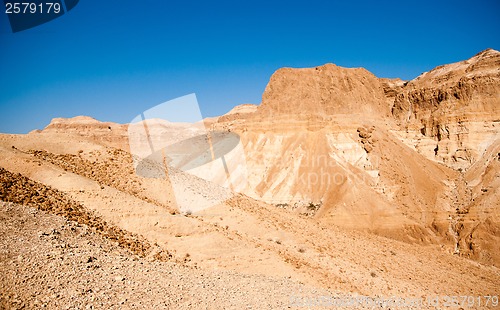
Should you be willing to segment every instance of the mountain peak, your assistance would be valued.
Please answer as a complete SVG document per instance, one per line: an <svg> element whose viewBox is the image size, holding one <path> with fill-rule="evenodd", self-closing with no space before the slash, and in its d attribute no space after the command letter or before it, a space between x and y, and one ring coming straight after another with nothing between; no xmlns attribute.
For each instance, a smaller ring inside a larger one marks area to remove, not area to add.
<svg viewBox="0 0 500 310"><path fill-rule="evenodd" d="M273 74L265 90L259 111L265 115L285 114L292 115L310 114L324 116L347 113L385 115L389 113L385 103L384 91L377 77L364 68L344 68L331 63L311 68L281 68Z"/></svg>
<svg viewBox="0 0 500 310"><path fill-rule="evenodd" d="M491 48L488 48L478 53L471 58L478 58L488 56L492 56L499 55L500 53L500 52Z"/></svg>

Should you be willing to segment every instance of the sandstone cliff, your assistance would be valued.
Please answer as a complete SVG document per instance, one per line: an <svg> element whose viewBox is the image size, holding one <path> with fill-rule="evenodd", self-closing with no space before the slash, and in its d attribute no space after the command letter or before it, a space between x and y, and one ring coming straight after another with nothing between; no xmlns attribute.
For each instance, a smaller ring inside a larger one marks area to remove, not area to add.
<svg viewBox="0 0 500 310"><path fill-rule="evenodd" d="M423 74L408 83L401 89L397 90L392 109L393 114L407 132L407 142L427 157L436 160L456 169L466 169L479 159L494 142L500 138L499 132L500 120L500 52L488 49L465 61L441 66Z"/></svg>

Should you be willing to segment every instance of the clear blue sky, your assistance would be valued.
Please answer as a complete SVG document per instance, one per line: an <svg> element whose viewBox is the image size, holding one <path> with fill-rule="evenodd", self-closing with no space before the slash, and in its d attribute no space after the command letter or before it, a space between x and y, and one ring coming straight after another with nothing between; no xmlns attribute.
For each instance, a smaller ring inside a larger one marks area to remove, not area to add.
<svg viewBox="0 0 500 310"><path fill-rule="evenodd" d="M0 17L0 132L21 133L45 127L52 118L88 115L100 120L126 123L142 111L168 100L195 92L204 117L223 114L236 105L244 103L260 103L262 93L272 73L280 67L310 67L330 62L346 67L365 67L379 77L398 77L410 79L438 65L466 59L487 48L500 49L500 0L460 1L303 1L183 1L82 0L75 8L63 16L41 26L12 34L3 8Z"/></svg>

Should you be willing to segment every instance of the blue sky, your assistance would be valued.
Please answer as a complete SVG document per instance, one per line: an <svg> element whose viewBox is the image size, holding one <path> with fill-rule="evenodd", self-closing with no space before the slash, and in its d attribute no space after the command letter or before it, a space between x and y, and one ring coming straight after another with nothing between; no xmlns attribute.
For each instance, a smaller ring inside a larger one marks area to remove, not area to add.
<svg viewBox="0 0 500 310"><path fill-rule="evenodd" d="M204 117L224 114L236 105L244 103L260 103L262 94L272 73L280 67L310 67L330 62L345 67L365 67L379 77L398 77L410 79L438 65L466 59L487 48L500 49L500 2L496 0L460 1L282 1L180 1L82 0L75 8L63 16L45 24L22 32L12 33L3 9L0 18L0 132L24 133L45 127L52 118L88 115L103 121L128 122L141 112L165 101L195 92Z"/></svg>

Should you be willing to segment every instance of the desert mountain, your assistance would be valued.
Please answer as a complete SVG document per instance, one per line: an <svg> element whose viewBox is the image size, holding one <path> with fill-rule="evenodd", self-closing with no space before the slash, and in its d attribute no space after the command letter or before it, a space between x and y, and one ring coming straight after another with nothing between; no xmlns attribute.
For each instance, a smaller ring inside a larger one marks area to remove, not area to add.
<svg viewBox="0 0 500 310"><path fill-rule="evenodd" d="M190 146L203 142L203 127L165 122L147 123L148 137L172 140L189 153L187 157L166 156L164 150L154 149L150 162L139 159L129 143L130 126L98 121L88 117L54 120L43 130L24 135L0 135L0 200L29 206L78 222L115 243L103 243L100 249L120 246L139 259L171 262L195 271L197 282L201 270L238 272L232 279L255 283L264 279L258 290L270 290L273 282L297 289L324 290L325 294L358 294L372 296L495 295L500 287L500 106L500 52L487 49L468 60L438 67L410 81L378 78L363 68L349 69L330 64L306 69L283 68L273 74L263 95L261 105L240 105L221 117L205 120L204 125L211 132L236 138L244 151L243 156L227 147L227 155L219 156L214 148L211 157L221 157L225 168L245 163L246 171L234 169L229 189L223 172L217 171L205 161L207 152L192 153ZM11 211L24 220L15 223L31 230L29 210L17 206L2 204L2 221ZM10 301L9 292L24 284L12 275L23 271L18 270L1 279L10 286L2 298ZM6 269L16 266L18 251L7 251L0 256ZM46 227L60 226L62 220L42 216ZM1 234L14 240L14 225L8 225ZM139 173L138 166L146 164L155 177ZM30 239L28 253L40 245L39 239ZM208 200L212 207L197 211L196 205ZM194 207L189 210L179 210L179 200ZM70 254L44 245L65 259ZM67 241L76 238L70 231L62 230ZM207 283L213 283L219 275L211 273ZM174 164L195 168L185 172ZM113 254L105 259L106 265L112 265ZM43 264L43 257L33 256L37 263ZM96 251L87 246L81 251ZM92 235L92 243L101 243ZM226 287L214 284L216 290ZM162 275L161 281L171 281Z"/></svg>
<svg viewBox="0 0 500 310"><path fill-rule="evenodd" d="M254 198L276 204L293 206L310 205L321 206L315 216L320 220L346 227L366 229L381 235L412 242L454 244L456 252L498 265L497 248L489 240L498 240L499 223L498 212L498 157L500 142L500 53L491 49L480 53L468 60L438 67L408 82L399 80L379 79L364 69L346 69L331 64L309 69L280 69L272 76L263 96L262 103L254 113L245 115L238 120L221 117L219 121L223 128L231 128L240 134L245 147L250 174L246 194Z"/></svg>

